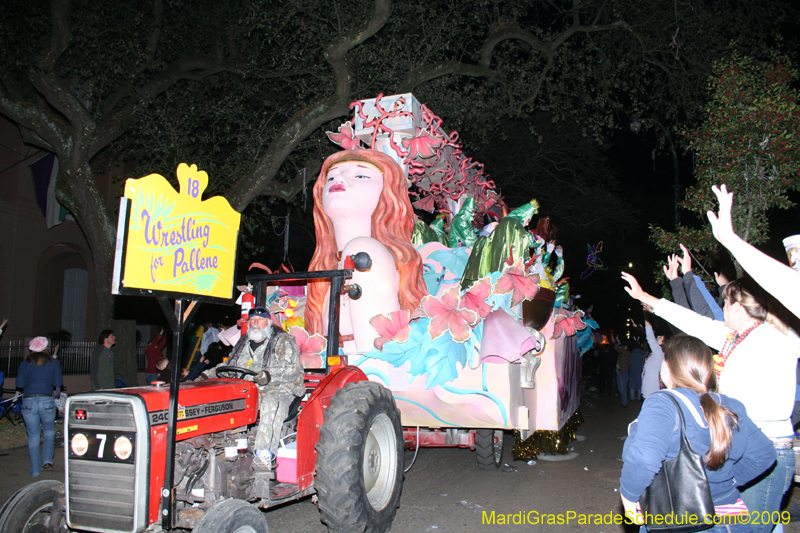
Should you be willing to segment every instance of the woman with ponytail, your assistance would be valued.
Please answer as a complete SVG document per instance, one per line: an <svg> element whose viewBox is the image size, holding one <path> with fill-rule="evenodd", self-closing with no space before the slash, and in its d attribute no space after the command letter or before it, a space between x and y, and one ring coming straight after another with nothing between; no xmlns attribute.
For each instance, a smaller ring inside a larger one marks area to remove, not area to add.
<svg viewBox="0 0 800 533"><path fill-rule="evenodd" d="M636 521L635 515L639 511L638 500L660 469L663 461L675 458L680 447L680 420L675 405L667 395L671 393L681 407L686 426L686 433L693 450L703 456L712 498L715 506L718 524L706 531L715 532L740 533L752 531L749 521L731 516L749 512L736 487L758 477L775 462L776 452L772 443L748 416L746 409L741 402L717 392L717 380L711 351L699 338L680 334L667 342L664 348L665 357L660 376L668 390L650 395L644 402L638 419L631 424L623 450L624 464L620 481L620 490L627 519Z"/></svg>
<svg viewBox="0 0 800 533"><path fill-rule="evenodd" d="M40 335L29 342L30 353L20 365L16 379L16 388L23 390L22 415L26 426L30 464L30 474L33 478L41 475L42 469L52 470L54 461L55 433L55 420L57 413L55 398L60 396L63 381L61 368L58 362L50 353L48 349L49 340Z"/></svg>
<svg viewBox="0 0 800 533"><path fill-rule="evenodd" d="M625 289L632 297L653 308L653 312L686 333L697 337L718 353L714 357L714 368L719 392L740 401L753 421L773 443L777 453L777 462L767 473L742 490L742 498L751 512L775 517L780 510L783 497L791 485L795 469L795 459L792 446L794 432L791 417L795 402L797 357L799 349L796 336L786 335L787 328L770 310L768 297L759 286L751 280L743 278L730 282L724 290L724 323L704 317L666 300L657 298L643 291L636 278L623 272L621 277L631 285ZM775 523L751 523L754 533L770 533ZM782 532L782 524L774 528L777 533Z"/></svg>

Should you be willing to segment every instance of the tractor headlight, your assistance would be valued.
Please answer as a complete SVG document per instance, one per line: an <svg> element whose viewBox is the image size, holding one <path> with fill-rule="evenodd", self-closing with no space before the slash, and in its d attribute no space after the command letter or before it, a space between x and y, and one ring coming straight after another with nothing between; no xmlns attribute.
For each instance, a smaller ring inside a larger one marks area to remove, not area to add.
<svg viewBox="0 0 800 533"><path fill-rule="evenodd" d="M87 452L89 445L88 439L83 433L77 433L72 436L71 442L71 449L73 453L79 456L83 456Z"/></svg>
<svg viewBox="0 0 800 533"><path fill-rule="evenodd" d="M121 460L127 460L131 456L132 450L132 444L129 438L124 436L120 436L115 440L114 445L114 452L117 458Z"/></svg>

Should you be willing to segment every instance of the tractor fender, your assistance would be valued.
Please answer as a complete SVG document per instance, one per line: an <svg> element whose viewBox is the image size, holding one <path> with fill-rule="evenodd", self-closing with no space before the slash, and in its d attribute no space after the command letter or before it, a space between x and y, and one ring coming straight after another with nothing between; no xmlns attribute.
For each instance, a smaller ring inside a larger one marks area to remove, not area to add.
<svg viewBox="0 0 800 533"><path fill-rule="evenodd" d="M315 389L302 409L298 418L297 433L297 480L299 491L310 487L313 483L316 461L316 451L315 446L319 439L320 428L324 420L324 411L329 407L331 399L339 389L350 383L369 380L363 371L355 366L338 367L324 378Z"/></svg>

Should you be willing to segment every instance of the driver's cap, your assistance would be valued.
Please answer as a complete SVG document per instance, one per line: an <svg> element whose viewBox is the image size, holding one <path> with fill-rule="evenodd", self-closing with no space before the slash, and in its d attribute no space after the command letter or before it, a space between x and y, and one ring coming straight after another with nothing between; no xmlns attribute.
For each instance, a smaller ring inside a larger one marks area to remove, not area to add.
<svg viewBox="0 0 800 533"><path fill-rule="evenodd" d="M264 307L258 306L250 309L248 314L249 318L256 317L260 317L268 319L271 317L269 310Z"/></svg>

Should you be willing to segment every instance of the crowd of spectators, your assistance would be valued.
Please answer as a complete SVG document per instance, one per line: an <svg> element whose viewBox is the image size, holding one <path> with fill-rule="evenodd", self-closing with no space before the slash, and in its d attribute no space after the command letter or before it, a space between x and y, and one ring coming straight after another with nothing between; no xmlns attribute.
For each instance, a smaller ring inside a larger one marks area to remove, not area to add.
<svg viewBox="0 0 800 533"><path fill-rule="evenodd" d="M800 317L800 273L760 252L736 235L732 227L731 212L733 197L724 186L712 188L719 201L719 213L708 212L715 238L731 253L744 274L737 279L719 272L715 274L720 296L712 296L703 281L692 272L692 256L682 244L682 256L670 255L664 268L672 293L672 301L647 294L631 274L622 272L628 294L641 302L646 313L645 333L651 352L644 365L643 394L646 400L624 448L621 493L626 511L640 512L637 501L663 462L677 454L677 412L660 389L686 397L686 406L703 411L687 429L693 448L700 453L706 450L706 469L717 514L778 513L795 474L793 411L798 388L796 374L800 340L777 310L783 307ZM752 531L756 533L783 532L782 524L767 521L708 531ZM669 334L656 335L653 329L654 316L664 320L675 330L662 352L662 345ZM760 438L764 436L775 451L764 450ZM743 454L739 440L750 442ZM751 435L751 420L760 435ZM713 484L724 479L725 490ZM711 456L722 450L714 462Z"/></svg>

